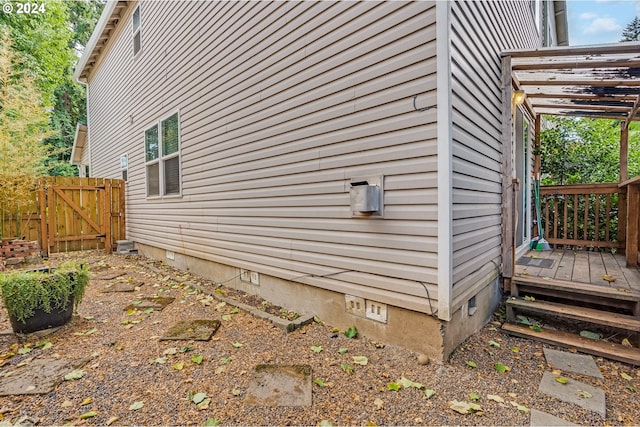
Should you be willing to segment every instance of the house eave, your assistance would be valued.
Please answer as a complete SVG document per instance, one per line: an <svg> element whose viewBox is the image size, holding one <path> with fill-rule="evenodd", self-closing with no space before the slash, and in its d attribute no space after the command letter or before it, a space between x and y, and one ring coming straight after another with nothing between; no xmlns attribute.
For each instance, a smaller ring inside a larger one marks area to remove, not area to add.
<svg viewBox="0 0 640 427"><path fill-rule="evenodd" d="M87 133L88 129L86 125L78 123L76 129L74 140L72 148L71 157L69 162L73 165L78 165L82 164L82 159L84 150L86 146L87 137Z"/></svg>
<svg viewBox="0 0 640 427"><path fill-rule="evenodd" d="M85 47L83 54L76 67L74 74L74 79L81 83L85 83L94 66L102 53L106 44L119 23L123 11L127 8L128 2L120 0L109 0L106 4L89 41Z"/></svg>

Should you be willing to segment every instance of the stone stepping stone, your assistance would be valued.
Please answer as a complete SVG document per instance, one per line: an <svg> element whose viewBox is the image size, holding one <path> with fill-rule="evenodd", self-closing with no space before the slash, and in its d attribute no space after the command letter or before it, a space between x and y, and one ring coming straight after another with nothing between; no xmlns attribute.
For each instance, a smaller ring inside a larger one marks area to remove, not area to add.
<svg viewBox="0 0 640 427"><path fill-rule="evenodd" d="M539 392L549 395L565 402L575 404L583 408L597 413L603 417L606 417L606 412L605 395L603 390L569 378L567 384L562 384L554 379L559 376L550 372L545 372L539 387ZM579 396L582 391L589 393L591 397L587 398Z"/></svg>
<svg viewBox="0 0 640 427"><path fill-rule="evenodd" d="M119 282L106 285L102 291L103 293L116 292L131 292L135 291L136 287L141 287L145 283L138 281L132 282Z"/></svg>
<svg viewBox="0 0 640 427"><path fill-rule="evenodd" d="M125 272L119 271L121 272L115 271L108 271L95 276L95 279L102 280L111 280L125 275L127 273Z"/></svg>
<svg viewBox="0 0 640 427"><path fill-rule="evenodd" d="M567 421L563 419L547 413L533 409L531 409L530 416L530 426L541 427L548 426L552 427L563 426L578 426L578 425Z"/></svg>
<svg viewBox="0 0 640 427"><path fill-rule="evenodd" d="M208 341L218 329L221 323L219 320L192 320L188 321L180 321L169 329L160 339L160 341L171 340L183 340L204 341Z"/></svg>
<svg viewBox="0 0 640 427"><path fill-rule="evenodd" d="M145 297L140 299L141 302L138 304L131 304L126 307L124 311L137 309L140 310L148 309L150 308L154 310L161 311L168 305L176 299L172 297Z"/></svg>
<svg viewBox="0 0 640 427"><path fill-rule="evenodd" d="M255 368L246 393L245 401L248 405L277 407L280 406L312 406L312 392L311 369L310 365L258 365Z"/></svg>
<svg viewBox="0 0 640 427"><path fill-rule="evenodd" d="M544 348L543 350L548 364L552 366L555 369L594 377L600 379L605 379L591 356L584 355Z"/></svg>
<svg viewBox="0 0 640 427"><path fill-rule="evenodd" d="M0 396L34 394L46 394L52 392L58 384L62 382L65 375L74 370L84 366L89 359L37 359L24 366L16 369L12 375L0 378Z"/></svg>

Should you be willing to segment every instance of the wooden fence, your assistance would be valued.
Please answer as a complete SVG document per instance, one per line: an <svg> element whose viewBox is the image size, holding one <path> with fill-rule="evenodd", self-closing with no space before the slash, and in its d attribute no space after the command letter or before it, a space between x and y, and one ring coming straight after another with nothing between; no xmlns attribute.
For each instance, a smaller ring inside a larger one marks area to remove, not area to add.
<svg viewBox="0 0 640 427"><path fill-rule="evenodd" d="M37 187L32 190L33 197L27 206L16 207L0 206L0 238L21 238L38 241L42 251L46 256L50 253L92 249L104 249L110 253L115 247L116 241L125 239L125 181L114 179L66 177L46 177L41 179Z"/></svg>

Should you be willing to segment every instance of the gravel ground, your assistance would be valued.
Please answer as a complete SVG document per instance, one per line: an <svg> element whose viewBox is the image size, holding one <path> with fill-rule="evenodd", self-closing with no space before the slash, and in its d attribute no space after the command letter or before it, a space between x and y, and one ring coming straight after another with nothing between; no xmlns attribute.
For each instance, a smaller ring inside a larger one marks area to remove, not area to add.
<svg viewBox="0 0 640 427"><path fill-rule="evenodd" d="M46 338L53 345L9 358L0 369L0 375L16 369L16 365L32 358L92 358L84 368L85 375L78 380L62 382L51 394L0 397L0 412L7 421L26 415L38 419L38 425L106 425L203 425L214 418L222 425L369 425L529 425L529 409L542 410L582 425L640 425L640 414L635 389L640 389L640 369L596 357L596 362L606 379L600 380L568 373L562 375L605 389L607 401L607 418L538 393L538 385L547 366L540 343L509 336L500 332L500 316L460 346L446 363L418 363L419 355L398 347L373 343L365 337L349 339L342 333L336 334L331 325L316 322L288 334L266 321L242 312L231 314L232 306L216 307L217 301L205 303L204 296L182 282L197 281L207 288L216 289L213 283L164 266L157 273L143 265L142 259L103 255L99 251L54 256L48 262L54 265L68 258L84 257L89 260L94 277L108 271L121 271L127 274L118 280L144 282L140 290L132 293L101 293L109 282L93 279L78 313L69 324ZM313 378L325 386L313 384L313 405L309 407L263 407L244 404L244 396L253 368L262 363L311 365ZM159 337L178 320L199 319L221 319L222 325L210 342L158 341ZM137 299L156 295L176 297L175 301L162 311L128 315L123 308ZM27 344L35 345L36 339L21 341L12 335L0 336L0 356ZM472 397L483 408L481 412L464 415L449 409L452 401L471 402ZM422 384L424 388L406 387L393 392L388 385L404 378ZM190 393L205 393L211 401L201 409L187 398ZM0 312L0 330L11 328L3 308ZM369 362L363 366L354 363L353 356L366 356ZM170 347L190 347L189 351L165 354ZM494 367L498 362L511 369L501 374ZM342 370L341 364L354 366L352 374ZM129 409L134 402L144 402L140 410ZM202 355L202 364L191 362L194 355ZM80 419L87 412L95 412L95 417ZM311 346L321 346L323 351L313 352ZM175 363L183 363L183 370L174 369ZM425 389L436 393L428 397Z"/></svg>

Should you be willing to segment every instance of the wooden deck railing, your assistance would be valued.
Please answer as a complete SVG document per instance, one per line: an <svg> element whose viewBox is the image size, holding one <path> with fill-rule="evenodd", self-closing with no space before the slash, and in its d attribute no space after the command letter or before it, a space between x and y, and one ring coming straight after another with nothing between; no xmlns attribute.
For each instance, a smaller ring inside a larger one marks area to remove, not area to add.
<svg viewBox="0 0 640 427"><path fill-rule="evenodd" d="M626 214L625 231L626 238L625 251L627 267L638 267L639 263L638 255L640 244L640 176L628 180L619 184L621 191L626 191L625 197L627 202L625 209Z"/></svg>
<svg viewBox="0 0 640 427"><path fill-rule="evenodd" d="M626 188L620 188L618 183L605 183L603 184L585 184L554 186L544 186L540 189L542 222L545 238L551 245L558 246L605 248L625 248L626 198Z"/></svg>

